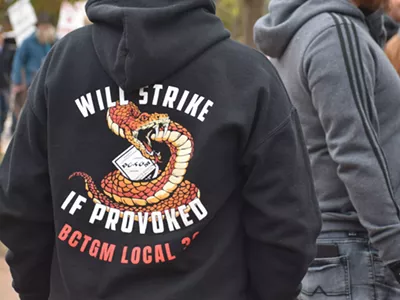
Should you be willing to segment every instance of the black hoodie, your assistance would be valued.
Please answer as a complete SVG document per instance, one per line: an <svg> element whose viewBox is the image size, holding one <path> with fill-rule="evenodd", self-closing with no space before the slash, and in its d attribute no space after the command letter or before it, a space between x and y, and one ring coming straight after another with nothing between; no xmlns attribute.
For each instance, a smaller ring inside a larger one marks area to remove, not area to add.
<svg viewBox="0 0 400 300"><path fill-rule="evenodd" d="M320 216L314 193L308 160L296 114L274 69L262 55L230 40L228 33L215 15L214 2L206 0L124 0L90 0L86 10L94 24L74 32L55 45L33 83L15 135L0 171L0 238L10 250L7 256L14 280L14 287L23 300L90 300L99 299L122 300L132 299L145 300L288 300L296 297L301 280L315 254L315 241L320 229Z"/></svg>

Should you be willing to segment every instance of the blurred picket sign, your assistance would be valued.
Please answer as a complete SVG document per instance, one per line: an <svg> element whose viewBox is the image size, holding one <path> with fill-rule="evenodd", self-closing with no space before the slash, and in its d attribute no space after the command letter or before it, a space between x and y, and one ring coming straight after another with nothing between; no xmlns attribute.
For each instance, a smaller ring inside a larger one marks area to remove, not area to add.
<svg viewBox="0 0 400 300"><path fill-rule="evenodd" d="M13 34L16 40L17 45L20 46L25 39L35 32L37 20L37 17L34 9L30 1L31 0L19 0L9 7L8 10L9 19L13 29Z"/></svg>
<svg viewBox="0 0 400 300"><path fill-rule="evenodd" d="M82 1L71 3L64 1L61 5L58 24L57 29L57 37L62 38L69 33L85 25L85 19L86 15L85 8L86 1Z"/></svg>

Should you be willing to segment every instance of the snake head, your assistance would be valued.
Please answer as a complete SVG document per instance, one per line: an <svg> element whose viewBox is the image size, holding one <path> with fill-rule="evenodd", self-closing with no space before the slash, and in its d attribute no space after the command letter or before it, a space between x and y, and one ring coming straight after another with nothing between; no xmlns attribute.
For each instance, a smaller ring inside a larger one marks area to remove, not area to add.
<svg viewBox="0 0 400 300"><path fill-rule="evenodd" d="M165 114L153 113L152 114L146 113L141 113L137 106L132 103L121 107L118 102L116 107L110 109L107 114L107 119L109 127L115 134L125 139L138 149L145 158L155 161L157 163L161 162L161 154L153 149L152 138L153 135L157 136L161 130L165 132L168 128L170 123L169 115Z"/></svg>
<svg viewBox="0 0 400 300"><path fill-rule="evenodd" d="M170 122L168 115L155 113L153 114L142 113L138 120L140 122L144 124L132 132L132 136L134 140L134 144L139 144L139 148L137 147L144 157L154 160L157 163L161 162L161 154L153 149L153 140L152 136L158 136L161 131L166 131L169 126Z"/></svg>

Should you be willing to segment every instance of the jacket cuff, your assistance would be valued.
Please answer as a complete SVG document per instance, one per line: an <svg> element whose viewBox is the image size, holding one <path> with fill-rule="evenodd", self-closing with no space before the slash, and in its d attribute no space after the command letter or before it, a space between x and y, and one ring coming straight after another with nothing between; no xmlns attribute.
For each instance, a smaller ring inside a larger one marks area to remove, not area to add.
<svg viewBox="0 0 400 300"><path fill-rule="evenodd" d="M398 282L400 283L400 262L396 262L394 263L393 263L388 266L393 273Z"/></svg>

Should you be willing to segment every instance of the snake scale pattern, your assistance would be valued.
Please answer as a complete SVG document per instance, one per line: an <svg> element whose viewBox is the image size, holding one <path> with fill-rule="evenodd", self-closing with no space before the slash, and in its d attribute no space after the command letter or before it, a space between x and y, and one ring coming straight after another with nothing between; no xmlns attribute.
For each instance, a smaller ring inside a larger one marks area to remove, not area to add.
<svg viewBox="0 0 400 300"><path fill-rule="evenodd" d="M107 113L107 123L109 128L113 133L126 140L132 145L139 150L142 156L156 163L161 163L161 154L153 150L153 143L164 143L168 146L170 153L170 158L164 170L159 172L157 178L147 181L132 181L127 178L118 170L111 172L101 182L102 192L98 189L92 177L83 172L77 172L71 175L70 178L79 177L83 178L88 196L96 203L104 204L108 209L115 208L120 210L122 218L125 211L131 211L137 213L150 213L158 211L162 213L166 210L176 209L182 205L186 205L196 198L200 198L200 191L195 185L184 178L191 159L194 153L194 142L191 134L181 125L170 120L167 114L141 112L137 106L131 102L127 105L121 105L118 101L116 106L109 109ZM179 212L175 211L176 216L179 216ZM188 205L185 212L190 210ZM136 214L134 219L139 220Z"/></svg>

